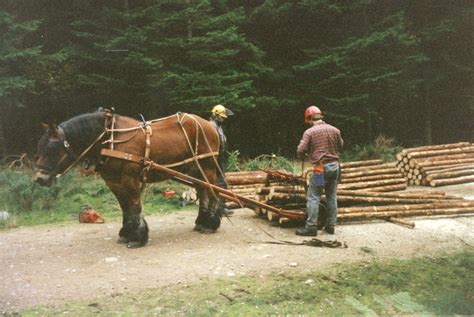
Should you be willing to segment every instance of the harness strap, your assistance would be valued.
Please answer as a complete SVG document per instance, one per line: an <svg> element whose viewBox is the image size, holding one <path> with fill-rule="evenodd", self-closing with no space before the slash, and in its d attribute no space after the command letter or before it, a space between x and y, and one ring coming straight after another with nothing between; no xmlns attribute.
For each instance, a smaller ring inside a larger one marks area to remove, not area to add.
<svg viewBox="0 0 474 317"><path fill-rule="evenodd" d="M138 155L128 153L120 151L108 149L105 148L101 150L101 155L115 158L130 161L135 163L140 164L144 162L144 158ZM197 158L198 160L217 155L219 152L210 152L208 153L200 154L195 157L189 158L179 162L165 165L161 165L169 168L170 167L174 167L186 164L195 161Z"/></svg>

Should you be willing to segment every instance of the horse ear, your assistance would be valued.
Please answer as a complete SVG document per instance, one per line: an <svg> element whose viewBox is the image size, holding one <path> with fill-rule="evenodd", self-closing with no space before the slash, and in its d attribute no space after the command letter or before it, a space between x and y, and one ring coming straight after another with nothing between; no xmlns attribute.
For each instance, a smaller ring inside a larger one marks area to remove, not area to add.
<svg viewBox="0 0 474 317"><path fill-rule="evenodd" d="M57 124L51 124L53 125L49 125L48 132L49 132L49 136L52 137L59 137L58 129L56 125Z"/></svg>

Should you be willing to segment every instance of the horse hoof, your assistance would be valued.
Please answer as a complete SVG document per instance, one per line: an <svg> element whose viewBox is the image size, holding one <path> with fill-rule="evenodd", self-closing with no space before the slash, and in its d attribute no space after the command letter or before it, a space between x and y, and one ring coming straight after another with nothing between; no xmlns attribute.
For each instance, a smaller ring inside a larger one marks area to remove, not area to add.
<svg viewBox="0 0 474 317"><path fill-rule="evenodd" d="M213 229L202 227L199 231L200 233L205 234L211 234L217 232L215 231L217 230Z"/></svg>
<svg viewBox="0 0 474 317"><path fill-rule="evenodd" d="M127 244L129 241L129 239L125 237L122 236L121 235L117 241L117 243L122 244Z"/></svg>
<svg viewBox="0 0 474 317"><path fill-rule="evenodd" d="M127 244L127 248L133 249L142 247L146 244L144 244L140 242L134 241L132 241Z"/></svg>
<svg viewBox="0 0 474 317"><path fill-rule="evenodd" d="M200 232L203 228L201 225L197 224L193 229L193 231L197 231Z"/></svg>

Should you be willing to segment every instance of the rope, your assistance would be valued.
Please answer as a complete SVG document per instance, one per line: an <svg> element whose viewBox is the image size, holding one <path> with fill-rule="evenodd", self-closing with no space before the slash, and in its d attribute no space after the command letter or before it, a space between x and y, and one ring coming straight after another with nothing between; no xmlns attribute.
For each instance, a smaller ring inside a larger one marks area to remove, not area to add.
<svg viewBox="0 0 474 317"><path fill-rule="evenodd" d="M275 241L267 241L261 242L259 243L269 244L290 245L301 246L301 245L318 247L339 248L348 248L347 244L344 242L340 242L336 240L322 240L315 238L310 239L312 240L305 240L301 242L296 242L283 240L275 238L275 237L266 231L264 229L260 228L263 232L273 239L277 240Z"/></svg>
<svg viewBox="0 0 474 317"><path fill-rule="evenodd" d="M205 181L209 184L211 183L205 174L204 171L197 158L197 154L193 148L191 142L187 133L185 129L184 130L183 122L182 122L185 117L190 117L186 114L183 115L181 119L179 116L180 112L176 114L177 118L177 121L182 130L184 134L190 150L193 155L193 157L200 172ZM217 195L212 187L210 187L213 195L216 200L218 200L218 195ZM199 124L195 118L191 117L191 118L196 124L196 129ZM197 132L196 136L196 140L197 142L199 136ZM213 149L209 149L210 151ZM205 132L204 135L205 137Z"/></svg>

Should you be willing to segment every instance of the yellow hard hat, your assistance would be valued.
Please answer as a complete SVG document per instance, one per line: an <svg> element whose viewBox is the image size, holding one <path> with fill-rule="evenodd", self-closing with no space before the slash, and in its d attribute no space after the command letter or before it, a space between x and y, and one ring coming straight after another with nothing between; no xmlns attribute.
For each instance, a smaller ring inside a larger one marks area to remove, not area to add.
<svg viewBox="0 0 474 317"><path fill-rule="evenodd" d="M223 118L228 118L227 114L227 110L223 105L219 104L213 107L211 112L214 114Z"/></svg>

